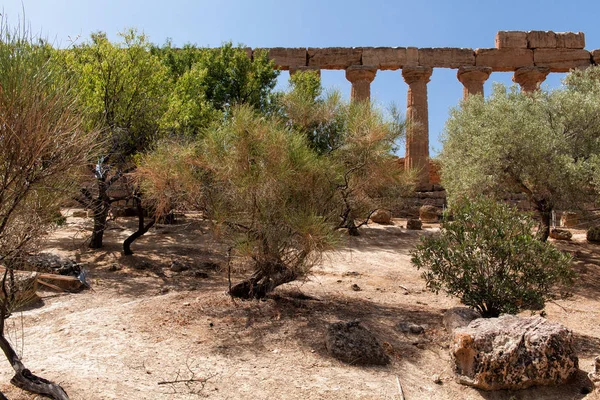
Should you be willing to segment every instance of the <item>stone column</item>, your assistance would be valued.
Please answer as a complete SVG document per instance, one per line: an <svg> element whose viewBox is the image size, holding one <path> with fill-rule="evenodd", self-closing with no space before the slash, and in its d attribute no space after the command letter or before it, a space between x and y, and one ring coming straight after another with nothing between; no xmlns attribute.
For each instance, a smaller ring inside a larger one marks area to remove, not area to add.
<svg viewBox="0 0 600 400"><path fill-rule="evenodd" d="M361 101L370 99L370 85L377 73L377 68L369 66L351 66L346 69L346 79L352 83L351 98L352 101Z"/></svg>
<svg viewBox="0 0 600 400"><path fill-rule="evenodd" d="M483 95L484 91L484 83L489 77L492 71L492 67L463 66L458 69L457 76L458 80L463 84L463 98L466 99L470 95L474 95L479 94Z"/></svg>
<svg viewBox="0 0 600 400"><path fill-rule="evenodd" d="M294 75L296 72L311 71L316 71L320 78L321 75L321 71L318 67L310 66L302 66L294 67L290 66L289 68L289 72L290 76Z"/></svg>
<svg viewBox="0 0 600 400"><path fill-rule="evenodd" d="M402 75L405 81L409 86L407 104L407 121L405 167L407 169L416 169L418 172L418 184L425 185L429 183L429 161L428 116L427 85L432 74L432 68L428 67L406 67L402 69Z"/></svg>
<svg viewBox="0 0 600 400"><path fill-rule="evenodd" d="M546 67L523 67L516 70L513 76L512 80L520 85L522 91L529 93L539 89L540 85L546 78L550 71L550 69Z"/></svg>

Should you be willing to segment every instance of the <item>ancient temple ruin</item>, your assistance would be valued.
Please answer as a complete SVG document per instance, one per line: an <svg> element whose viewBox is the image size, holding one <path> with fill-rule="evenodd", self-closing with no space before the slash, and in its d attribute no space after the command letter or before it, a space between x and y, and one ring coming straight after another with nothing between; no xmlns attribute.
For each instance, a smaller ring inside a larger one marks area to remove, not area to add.
<svg viewBox="0 0 600 400"><path fill-rule="evenodd" d="M430 183L428 111L427 86L434 68L446 68L457 69L457 78L464 86L464 96L483 93L483 85L493 72L514 72L513 81L519 85L523 91L535 91L551 72L567 72L572 69L585 68L594 64L600 64L600 50L586 51L584 33L557 33L550 31L501 31L496 34L495 48L474 49L466 48L365 47L357 48L271 48L266 50L278 69L287 70L292 74L304 70L345 70L347 79L352 84L351 97L352 101L361 101L370 99L370 86L379 70L401 70L402 77L408 85L407 118L411 123L407 131L405 167L418 169L421 185L426 186Z"/></svg>

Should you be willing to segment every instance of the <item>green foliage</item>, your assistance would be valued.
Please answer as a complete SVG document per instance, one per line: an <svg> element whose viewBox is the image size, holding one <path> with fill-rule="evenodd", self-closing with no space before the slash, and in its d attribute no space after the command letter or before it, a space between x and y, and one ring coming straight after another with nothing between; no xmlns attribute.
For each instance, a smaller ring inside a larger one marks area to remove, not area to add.
<svg viewBox="0 0 600 400"><path fill-rule="evenodd" d="M480 96L471 96L457 108L453 109L446 125L443 150L440 156L442 183L447 190L450 204L462 196L472 197L481 193L499 198L509 193L522 192L526 194L540 213L547 230L551 211L558 207L569 208L578 207L590 194L593 171L598 171L598 155L600 151L600 85L595 78L599 69L595 67L583 72L576 72L569 75L563 88L551 92L521 93L515 88L508 90L497 84L491 96L486 99Z"/></svg>
<svg viewBox="0 0 600 400"><path fill-rule="evenodd" d="M226 43L222 47L213 49L200 49L190 46L180 50L167 52L163 59L179 76L175 85L175 89L169 101L169 108L162 122L163 126L169 130L191 136L199 135L212 121L223 119L229 112L232 106L247 104L264 113L268 112L273 106L272 90L275 86L278 74L265 51L255 51L252 58L248 57L246 49L241 46L234 47L231 43Z"/></svg>
<svg viewBox="0 0 600 400"><path fill-rule="evenodd" d="M570 267L571 258L548 243L538 241L531 234L534 222L514 208L488 199L479 198L472 202L460 202L453 210L453 221L444 220L439 235L424 237L412 254L412 262L419 269L425 269L423 276L429 289L437 293L442 290L451 295L459 297L463 303L479 310L484 317L495 317L502 313L516 313L524 309L539 309L549 297L555 284L571 282L574 274Z"/></svg>
<svg viewBox="0 0 600 400"><path fill-rule="evenodd" d="M91 126L101 127L105 132L111 147L110 153L125 157L130 156L143 149L159 137L159 121L166 110L167 96L172 90L167 69L158 58L150 53L150 44L144 34L139 34L133 29L120 34L121 42L111 43L103 32L92 34L90 42L61 52L62 59L68 69L79 81L79 90L84 108L89 112L88 121Z"/></svg>

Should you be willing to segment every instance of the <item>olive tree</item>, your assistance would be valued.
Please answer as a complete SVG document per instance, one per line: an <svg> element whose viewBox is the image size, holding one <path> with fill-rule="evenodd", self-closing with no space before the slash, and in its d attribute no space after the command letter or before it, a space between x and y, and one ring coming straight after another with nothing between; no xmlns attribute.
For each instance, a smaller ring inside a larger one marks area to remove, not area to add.
<svg viewBox="0 0 600 400"><path fill-rule="evenodd" d="M13 269L25 252L49 230L55 221L60 202L69 197L77 182L82 167L90 160L95 147L96 135L93 130L87 130L79 107L77 88L63 75L63 70L53 63L53 49L21 29L13 30L2 21L0 25L0 262L3 266L0 294L0 347L16 373L10 382L26 390L56 399L69 399L60 386L35 375L23 365L21 359L5 336L5 322L18 302L18 287Z"/></svg>
<svg viewBox="0 0 600 400"><path fill-rule="evenodd" d="M559 207L572 208L582 204L591 194L595 155L600 154L600 83L595 77L599 70L595 67L584 71L573 72L565 81L562 88L549 92L521 93L514 87L507 90L503 85L495 85L492 95L486 99L481 96L471 96L451 112L442 141L443 148L440 156L442 183L447 190L450 204L463 196L472 197L481 193L499 198L509 193L525 193L534 206L541 220L538 236L543 241L548 237L552 211Z"/></svg>

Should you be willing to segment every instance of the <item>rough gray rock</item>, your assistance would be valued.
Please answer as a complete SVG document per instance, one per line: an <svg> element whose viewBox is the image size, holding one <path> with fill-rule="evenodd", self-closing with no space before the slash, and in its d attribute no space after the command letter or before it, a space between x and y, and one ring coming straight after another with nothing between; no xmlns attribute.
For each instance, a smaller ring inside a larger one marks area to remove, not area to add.
<svg viewBox="0 0 600 400"><path fill-rule="evenodd" d="M372 222L380 224L384 224L387 225L391 224L392 217L392 213L390 211L382 209L378 209L373 214L372 213L370 218Z"/></svg>
<svg viewBox="0 0 600 400"><path fill-rule="evenodd" d="M591 243L596 243L600 244L600 226L594 226L596 227L591 227L587 232L586 237L587 241Z"/></svg>
<svg viewBox="0 0 600 400"><path fill-rule="evenodd" d="M423 326L408 322L402 321L396 325L396 329L404 333L419 334L423 334L425 330Z"/></svg>
<svg viewBox="0 0 600 400"><path fill-rule="evenodd" d="M451 354L459 383L485 390L499 390L503 389L516 390L538 385L550 385L566 383L578 372L578 358L573 347L573 339L572 332L561 324L548 321L539 316L526 318L509 315L504 315L498 318L478 319L473 321L466 327L459 328L454 331L454 340L451 350Z"/></svg>
<svg viewBox="0 0 600 400"><path fill-rule="evenodd" d="M189 266L179 261L176 260L171 263L170 270L173 272L180 272L187 271L189 268Z"/></svg>
<svg viewBox="0 0 600 400"><path fill-rule="evenodd" d="M470 322L474 320L482 317L480 313L470 308L466 307L455 307L448 310L444 313L443 319L443 323L448 333L452 333L455 329L469 325Z"/></svg>
<svg viewBox="0 0 600 400"><path fill-rule="evenodd" d="M407 222L407 229L412 230L421 230L422 228L422 223L420 220L416 219L408 219Z"/></svg>
<svg viewBox="0 0 600 400"><path fill-rule="evenodd" d="M330 324L327 330L325 342L328 353L332 356L344 362L355 365L385 365L389 363L390 359L383 349L376 337L367 329L361 325L359 321L352 321L350 322L339 322Z"/></svg>

